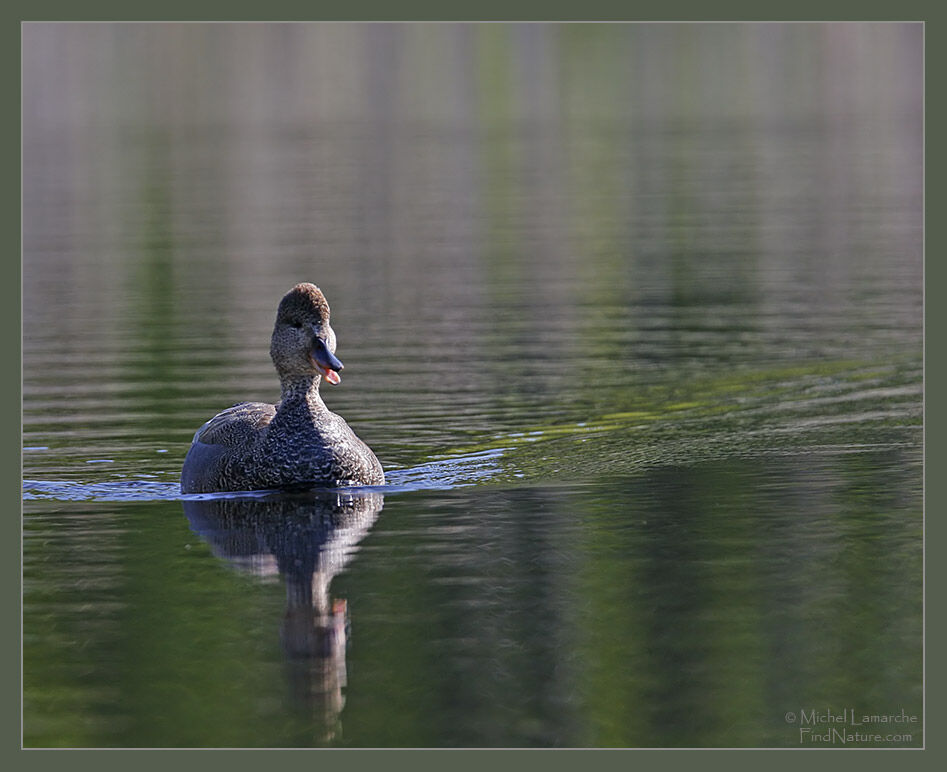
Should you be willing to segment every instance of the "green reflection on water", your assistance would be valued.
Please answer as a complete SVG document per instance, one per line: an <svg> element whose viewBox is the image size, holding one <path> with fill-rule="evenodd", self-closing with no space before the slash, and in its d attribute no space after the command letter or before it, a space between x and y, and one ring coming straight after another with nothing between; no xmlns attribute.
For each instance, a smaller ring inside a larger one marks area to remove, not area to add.
<svg viewBox="0 0 947 772"><path fill-rule="evenodd" d="M919 32L899 25L662 26L608 25L46 27L28 30L24 54L24 431L27 478L85 484L153 479L173 487L190 435L212 413L239 400L278 398L266 347L276 301L297 280L316 280L327 289L351 377L327 398L395 470L496 449L496 473L468 490L392 493L356 560L334 582L332 596L347 600L351 631L340 733L297 704L303 674L281 650L287 589L238 572L189 528L180 503L28 501L24 531L24 708L26 745L799 745L785 712L850 707L871 712L921 711L921 422L922 414Z"/></svg>

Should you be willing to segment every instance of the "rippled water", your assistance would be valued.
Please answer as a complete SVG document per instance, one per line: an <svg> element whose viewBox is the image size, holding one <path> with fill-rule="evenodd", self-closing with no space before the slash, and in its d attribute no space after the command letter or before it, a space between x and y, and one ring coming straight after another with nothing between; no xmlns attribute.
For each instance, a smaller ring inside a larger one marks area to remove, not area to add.
<svg viewBox="0 0 947 772"><path fill-rule="evenodd" d="M908 25L241 25L26 25L24 53L23 542L24 743L29 746L788 746L833 744L800 732L812 710L918 716L918 723L875 725L887 748L922 744L922 232L919 27ZM390 482L383 489L232 496L181 496L177 476L193 431L218 410L242 400L279 398L267 344L278 299L294 282L316 281L331 302L346 377L323 396L377 452Z"/></svg>

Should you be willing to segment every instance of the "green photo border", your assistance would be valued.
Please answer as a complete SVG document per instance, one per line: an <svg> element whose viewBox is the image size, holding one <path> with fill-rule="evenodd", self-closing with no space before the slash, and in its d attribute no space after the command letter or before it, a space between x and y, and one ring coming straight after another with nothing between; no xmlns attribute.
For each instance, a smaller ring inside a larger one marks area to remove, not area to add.
<svg viewBox="0 0 947 772"><path fill-rule="evenodd" d="M186 764L254 768L264 761L259 754L278 754L272 762L292 764L338 764L350 767L440 769L447 765L474 768L504 762L515 768L569 769L586 764L605 769L642 765L643 769L673 767L779 768L798 769L804 766L925 769L942 766L943 666L936 653L944 650L941 592L944 561L938 560L944 527L940 519L943 494L942 406L926 399L927 393L939 394L944 346L938 341L944 310L931 290L943 286L944 265L940 221L942 191L939 185L944 136L940 74L944 72L943 9L930 2L796 2L788 5L735 0L717 3L680 2L620 3L615 0L587 0L581 3L512 3L492 0L462 4L414 0L397 4L377 2L323 4L278 0L264 4L168 0L160 4L133 4L108 0L79 3L55 2L12 2L2 11L1 74L5 100L14 107L3 118L4 231L9 234L1 306L4 353L19 365L4 368L3 395L15 416L4 417L3 436L17 440L4 443L3 470L11 502L4 524L3 543L10 553L3 562L6 630L3 639L3 661L8 669L2 715L3 746L6 769L103 769ZM925 224L925 560L926 584L925 623L925 750L537 750L279 750L21 750L21 709L20 434L21 354L20 33L22 21L78 21L113 20L259 20L448 21L571 20L594 21L862 20L925 21L926 92L925 205L935 216Z"/></svg>

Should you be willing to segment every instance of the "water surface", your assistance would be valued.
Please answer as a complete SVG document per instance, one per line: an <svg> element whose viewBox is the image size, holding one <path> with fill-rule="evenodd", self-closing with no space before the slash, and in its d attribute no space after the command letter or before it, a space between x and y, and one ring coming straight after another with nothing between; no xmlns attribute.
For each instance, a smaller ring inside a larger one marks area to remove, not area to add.
<svg viewBox="0 0 947 772"><path fill-rule="evenodd" d="M800 733L803 711L919 716L918 724L877 726L883 748L922 744L922 247L920 37L919 25L27 25L24 33L23 542L24 743L28 746L560 746L693 747L833 745ZM177 476L192 433L215 412L238 401L279 399L267 345L279 297L298 280L319 283L331 303L345 378L323 396L375 450L389 474L385 489L226 497L181 497Z"/></svg>

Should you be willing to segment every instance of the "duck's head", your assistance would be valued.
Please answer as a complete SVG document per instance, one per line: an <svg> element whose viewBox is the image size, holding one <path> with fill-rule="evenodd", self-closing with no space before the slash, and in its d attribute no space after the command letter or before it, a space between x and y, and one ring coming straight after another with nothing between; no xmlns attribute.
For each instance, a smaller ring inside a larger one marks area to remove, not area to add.
<svg viewBox="0 0 947 772"><path fill-rule="evenodd" d="M329 383L338 384L341 380L339 373L344 365L335 357L336 337L329 323L330 309L325 297L318 287L310 283L299 283L281 299L271 341L270 355L281 378L324 376Z"/></svg>

